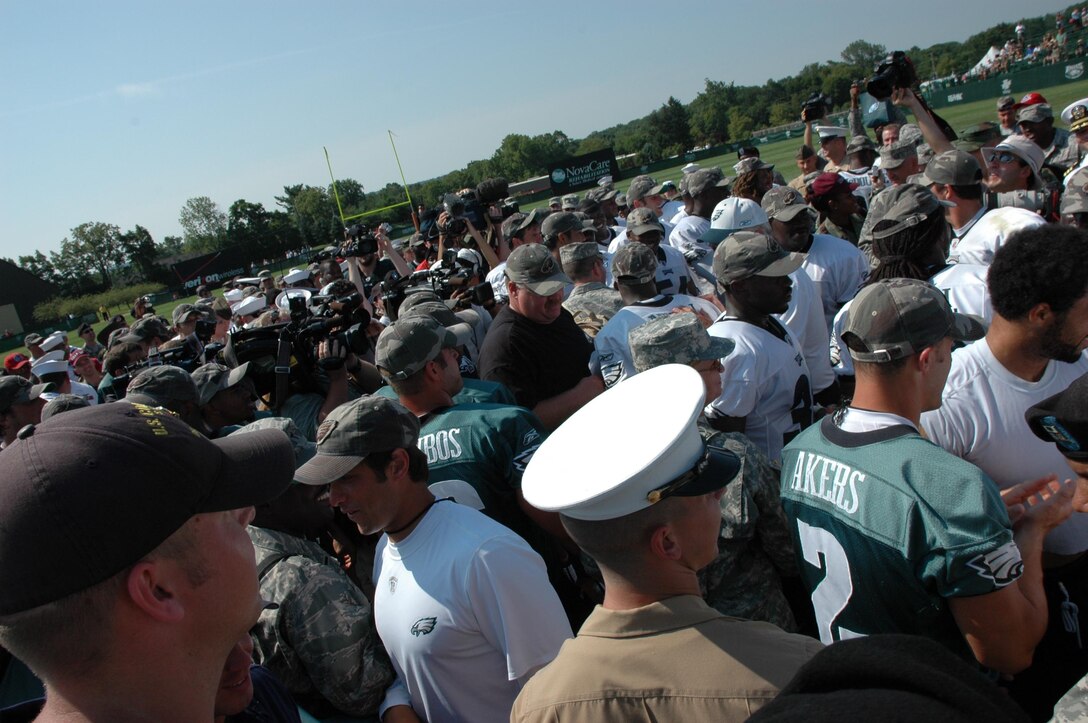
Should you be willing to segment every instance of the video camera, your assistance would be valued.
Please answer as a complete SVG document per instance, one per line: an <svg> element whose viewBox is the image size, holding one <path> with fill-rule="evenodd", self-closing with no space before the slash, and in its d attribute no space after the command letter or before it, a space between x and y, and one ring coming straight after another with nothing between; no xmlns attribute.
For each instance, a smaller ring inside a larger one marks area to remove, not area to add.
<svg viewBox="0 0 1088 723"><path fill-rule="evenodd" d="M878 101L888 100L896 88L912 88L918 81L918 76L911 60L903 51L894 51L885 58L877 67L866 88L869 94Z"/></svg>
<svg viewBox="0 0 1088 723"><path fill-rule="evenodd" d="M811 121L817 120L826 116L830 111L833 104L831 98L819 91L814 91L802 104L802 118Z"/></svg>
<svg viewBox="0 0 1088 723"><path fill-rule="evenodd" d="M380 288L382 305L387 315L395 322L401 304L411 294L426 289L434 292L443 300L451 299L457 289L465 289L464 293L458 297L458 306L465 307L472 305L485 306L494 300L494 293L491 283L486 281L467 288L466 284L473 274L473 270L457 262L457 249L446 249L441 263L434 268L417 271L409 276L402 276L394 271L389 273L381 283Z"/></svg>
<svg viewBox="0 0 1088 723"><path fill-rule="evenodd" d="M378 241L369 227L363 224L355 224L345 229L347 239L337 251L337 255L346 258L378 254Z"/></svg>

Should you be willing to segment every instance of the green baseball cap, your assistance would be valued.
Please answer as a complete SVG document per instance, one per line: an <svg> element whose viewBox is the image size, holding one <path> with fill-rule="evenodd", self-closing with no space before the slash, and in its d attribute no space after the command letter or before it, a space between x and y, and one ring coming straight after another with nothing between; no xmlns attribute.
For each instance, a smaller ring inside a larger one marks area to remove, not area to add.
<svg viewBox="0 0 1088 723"><path fill-rule="evenodd" d="M713 259L713 271L717 280L724 284L754 276L780 277L788 275L799 268L804 260L804 255L786 251L773 239L759 232L742 231L730 235L716 247Z"/></svg>
<svg viewBox="0 0 1088 723"><path fill-rule="evenodd" d="M963 342L974 341L983 337L986 331L984 322L978 317L955 313L944 294L929 282L913 279L898 278L881 280L863 288L853 300L848 310L842 335L854 360L873 363L889 362L913 355L947 337Z"/></svg>
<svg viewBox="0 0 1088 723"><path fill-rule="evenodd" d="M170 401L197 401L199 396L197 386L189 372L179 367L170 365L158 365L146 368L133 377L127 389L125 399L131 402L147 404L153 406L167 406Z"/></svg>
<svg viewBox="0 0 1088 723"><path fill-rule="evenodd" d="M295 471L294 481L309 485L326 485L336 481L352 470L370 454L414 447L417 443L420 426L418 419L400 404L385 397L374 395L347 402L333 410L319 426L316 438L316 455Z"/></svg>
<svg viewBox="0 0 1088 723"><path fill-rule="evenodd" d="M711 336L694 313L680 312L653 319L631 330L628 342L636 372L641 373L651 368L671 363L690 364L694 362L720 359L729 355L736 348L733 339Z"/></svg>
<svg viewBox="0 0 1088 723"><path fill-rule="evenodd" d="M459 343L456 335L430 316L414 316L407 318L402 318L382 331L376 344L375 363L385 376L400 380L406 379L424 368L426 364L438 357L444 348L457 347Z"/></svg>
<svg viewBox="0 0 1088 723"><path fill-rule="evenodd" d="M535 294L542 296L550 296L560 291L567 285L572 283L546 247L541 244L528 244L519 247L510 254L504 271L509 281L525 287Z"/></svg>

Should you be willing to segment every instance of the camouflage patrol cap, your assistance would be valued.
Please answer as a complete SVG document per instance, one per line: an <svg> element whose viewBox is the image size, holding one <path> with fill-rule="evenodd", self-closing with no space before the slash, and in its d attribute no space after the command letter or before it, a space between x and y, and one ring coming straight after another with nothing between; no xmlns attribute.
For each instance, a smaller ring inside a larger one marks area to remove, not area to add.
<svg viewBox="0 0 1088 723"><path fill-rule="evenodd" d="M397 402L382 396L372 395L340 405L329 414L318 428L316 438L316 455L295 471L295 481L309 485L327 485L343 477L371 454L415 447L418 440L420 425L416 416Z"/></svg>
<svg viewBox="0 0 1088 723"><path fill-rule="evenodd" d="M232 432L231 435L246 434L269 429L278 430L284 432L290 441L295 454L295 464L296 468L310 460L316 453L316 444L304 436L292 419L282 417L268 417L258 419L243 426Z"/></svg>
<svg viewBox="0 0 1088 723"><path fill-rule="evenodd" d="M516 236L521 232L540 221L541 215L539 211L535 209L527 214L519 212L513 214L503 221L501 228L504 238L508 240Z"/></svg>
<svg viewBox="0 0 1088 723"><path fill-rule="evenodd" d="M734 350L735 342L731 339L713 336L709 334L695 313L684 311L669 314L649 321L631 330L628 337L628 343L636 371L640 373L654 367L672 363L687 364L724 358Z"/></svg>
<svg viewBox="0 0 1088 723"><path fill-rule="evenodd" d="M423 288L408 293L398 308L398 317L406 315L414 306L432 301L441 303L441 297L430 288Z"/></svg>
<svg viewBox="0 0 1088 723"><path fill-rule="evenodd" d="M167 407L171 401L198 401L199 395L196 383L188 372L176 366L168 365L157 365L142 370L132 379L127 389L125 399L130 402Z"/></svg>
<svg viewBox="0 0 1088 723"><path fill-rule="evenodd" d="M774 165L763 162L759 157L753 156L747 156L738 161L733 167L734 172L739 176L747 173L751 173L760 170L773 170Z"/></svg>
<svg viewBox="0 0 1088 723"><path fill-rule="evenodd" d="M233 387L242 382L249 368L248 361L234 368L218 363L208 363L194 370L191 375L198 392L198 404L202 407L208 404L219 392Z"/></svg>
<svg viewBox="0 0 1088 723"><path fill-rule="evenodd" d="M203 316L203 312L193 304L183 303L174 308L171 316L174 327L195 317L199 318Z"/></svg>
<svg viewBox="0 0 1088 723"><path fill-rule="evenodd" d="M578 194L570 194L562 196L561 207L564 211L574 210L577 206L580 200Z"/></svg>
<svg viewBox="0 0 1088 723"><path fill-rule="evenodd" d="M549 251L544 245L535 243L521 246L514 250L508 258L504 273L511 282L526 288L533 293L543 296L550 296L560 291L571 282Z"/></svg>
<svg viewBox="0 0 1088 723"><path fill-rule="evenodd" d="M894 169L899 167L910 157L917 157L917 145L911 140L901 138L893 143L882 147L880 153L881 167L885 169Z"/></svg>
<svg viewBox="0 0 1088 723"><path fill-rule="evenodd" d="M996 103L996 110L1001 111L1013 109L1016 104L1015 98L1011 96L1001 96Z"/></svg>
<svg viewBox="0 0 1088 723"><path fill-rule="evenodd" d="M708 168L701 168L687 175L684 187L687 195L693 198L701 195L714 187L725 188L729 186L732 180L731 178L726 178L722 170L716 166ZM745 159L742 163L753 160L758 163L758 159Z"/></svg>
<svg viewBox="0 0 1088 723"><path fill-rule="evenodd" d="M458 347L459 343L454 333L446 328L436 320L427 316L416 316L408 318L402 318L382 331L377 342L375 352L375 363L384 376L399 380L407 379L421 370L431 361L437 358L444 348Z"/></svg>
<svg viewBox="0 0 1088 723"><path fill-rule="evenodd" d="M648 175L638 175L631 183L627 191L626 196L628 203L632 203L637 200L641 200L645 196L650 195L650 191L657 185L656 181Z"/></svg>
<svg viewBox="0 0 1088 723"><path fill-rule="evenodd" d="M762 233L749 231L741 231L730 235L716 247L713 259L713 271L718 282L724 284L756 276L780 277L788 275L799 268L803 262L805 255L786 251L773 239Z"/></svg>
<svg viewBox="0 0 1088 723"><path fill-rule="evenodd" d="M985 335L985 325L980 318L953 312L945 295L929 282L914 279L897 278L882 280L864 287L852 301L846 316L845 326L841 335L855 361L874 363L889 362L915 354L947 337L964 342L976 341Z"/></svg>
<svg viewBox="0 0 1088 723"><path fill-rule="evenodd" d="M851 138L847 146L846 151L847 155L858 153L867 150L876 152L876 147L872 141L865 135L856 135Z"/></svg>
<svg viewBox="0 0 1088 723"><path fill-rule="evenodd" d="M548 206L561 206L562 200L561 202L561 197L551 197L548 201Z"/></svg>
<svg viewBox="0 0 1088 723"><path fill-rule="evenodd" d="M548 216L544 221L541 227L541 233L543 237L547 239L556 237L562 233L567 233L577 230L593 230L592 222L588 223L574 212L566 211L562 211Z"/></svg>
<svg viewBox="0 0 1088 723"><path fill-rule="evenodd" d="M1049 104L1041 103L1021 107L1018 112L1017 117L1018 122L1040 123L1053 118L1053 110Z"/></svg>
<svg viewBox="0 0 1088 723"><path fill-rule="evenodd" d="M630 212L627 217L627 230L629 235L633 234L637 236L656 230L664 234L664 228L653 211L646 207L640 207Z"/></svg>
<svg viewBox="0 0 1088 723"><path fill-rule="evenodd" d="M617 282L630 285L648 283L654 280L658 262L654 250L645 244L636 242L629 242L620 248L612 258L612 273Z"/></svg>
<svg viewBox="0 0 1088 723"><path fill-rule="evenodd" d="M940 200L925 186L909 183L886 189L874 197L860 234L860 239L867 241L886 238L922 223L941 207L952 207L954 203ZM894 221L893 225L879 231L874 230L876 225L883 221Z"/></svg>
<svg viewBox="0 0 1088 723"><path fill-rule="evenodd" d="M949 150L935 156L927 165L923 175L925 184L937 184L959 186L966 186L981 183L983 176L982 171L978 162L972 154L959 150Z"/></svg>
<svg viewBox="0 0 1088 723"><path fill-rule="evenodd" d="M782 222L788 222L805 212L811 213L811 207L806 204L803 196L796 190L788 186L776 186L767 191L761 202L761 206L769 218Z"/></svg>
<svg viewBox="0 0 1088 723"><path fill-rule="evenodd" d="M935 154L930 145L926 143L922 143L918 145L917 149L919 165L924 167L934 158Z"/></svg>
<svg viewBox="0 0 1088 723"><path fill-rule="evenodd" d="M1088 169L1081 169L1068 177L1065 181L1065 185L1060 204L1060 211L1061 215L1081 213L1088 213Z"/></svg>
<svg viewBox="0 0 1088 723"><path fill-rule="evenodd" d="M973 152L978 150L989 141L1002 139L1000 128L995 124L988 121L967 127L958 133L959 137L953 144L956 149L968 152Z"/></svg>
<svg viewBox="0 0 1088 723"><path fill-rule="evenodd" d="M581 243L569 244L560 248L560 256L564 269L568 264L573 264L581 260L591 258L601 258L600 246L595 242L583 242Z"/></svg>
<svg viewBox="0 0 1088 723"><path fill-rule="evenodd" d="M905 123L900 127L898 140L910 142L916 146L924 141L924 136L919 126L912 123Z"/></svg>

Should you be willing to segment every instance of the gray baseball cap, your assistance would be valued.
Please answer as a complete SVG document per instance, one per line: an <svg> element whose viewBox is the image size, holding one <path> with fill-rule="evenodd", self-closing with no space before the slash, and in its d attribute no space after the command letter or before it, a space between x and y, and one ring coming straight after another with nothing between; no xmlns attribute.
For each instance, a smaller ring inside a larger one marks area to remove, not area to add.
<svg viewBox="0 0 1088 723"><path fill-rule="evenodd" d="M633 179L626 193L627 203L631 203L642 198L647 195L651 195L650 192L657 184L653 178L647 175L640 175Z"/></svg>
<svg viewBox="0 0 1088 723"><path fill-rule="evenodd" d="M436 320L428 316L416 316L401 319L383 330L377 341L375 353L375 363L384 375L399 380L406 379L421 370L431 361L437 358L443 349L459 346L457 337Z"/></svg>
<svg viewBox="0 0 1088 723"><path fill-rule="evenodd" d="M159 365L149 367L139 372L130 382L125 397L127 401L155 406L167 406L169 401L197 401L199 397L197 386L191 375L182 368L170 365Z"/></svg>
<svg viewBox="0 0 1088 723"><path fill-rule="evenodd" d="M197 389L198 395L197 401L199 406L206 406L218 392L235 386L243 380L249 368L249 362L246 362L233 369L225 365L216 363L208 363L194 370L191 375Z"/></svg>
<svg viewBox="0 0 1088 723"><path fill-rule="evenodd" d="M637 242L629 242L620 248L612 258L612 275L618 281L629 284L637 284L648 283L654 280L658 262L654 250L645 244Z"/></svg>
<svg viewBox="0 0 1088 723"><path fill-rule="evenodd" d="M882 147L880 153L881 167L885 169L895 169L902 165L908 158L917 156L917 145L913 140L901 138L890 145Z"/></svg>
<svg viewBox="0 0 1088 723"><path fill-rule="evenodd" d="M295 471L295 481L309 485L331 484L348 473L372 453L416 447L420 426L416 416L396 402L385 397L372 395L343 404L332 411L318 428L316 438L316 455Z"/></svg>
<svg viewBox="0 0 1088 723"><path fill-rule="evenodd" d="M764 196L761 203L762 208L770 219L777 220L781 222L789 222L803 212L812 212L811 207L806 204L803 196L796 190L788 186L777 186L770 189Z"/></svg>
<svg viewBox="0 0 1088 723"><path fill-rule="evenodd" d="M687 175L686 182L683 186L685 194L693 198L699 196L713 187L726 188L731 184L732 178L726 178L723 171L717 167L701 168Z"/></svg>
<svg viewBox="0 0 1088 723"><path fill-rule="evenodd" d="M509 281L525 287L534 293L543 296L550 296L560 291L572 281L564 273L547 248L541 244L528 244L519 247L510 254L504 271Z"/></svg>
<svg viewBox="0 0 1088 723"><path fill-rule="evenodd" d="M716 247L713 259L713 271L716 279L723 284L755 276L779 277L788 275L799 268L804 260L804 255L786 251L773 239L759 232L741 231L730 235Z"/></svg>
<svg viewBox="0 0 1088 723"><path fill-rule="evenodd" d="M981 318L954 312L944 294L929 282L913 279L897 278L882 280L864 287L853 300L848 310L842 335L854 360L873 363L889 362L915 354L947 337L963 342L974 341L983 337L987 331Z"/></svg>
<svg viewBox="0 0 1088 723"><path fill-rule="evenodd" d="M27 403L38 398L42 392L47 390L48 385L44 384L33 385L23 377L15 375L0 376L0 413L6 413L15 404Z"/></svg>
<svg viewBox="0 0 1088 723"><path fill-rule="evenodd" d="M640 207L630 212L627 217L626 221L628 234L641 235L648 232L656 230L664 234L664 228L654 212L650 209L646 207Z"/></svg>
<svg viewBox="0 0 1088 723"><path fill-rule="evenodd" d="M940 200L925 186L909 183L885 189L874 197L860 234L860 239L869 241L886 238L923 222L940 207L953 207L953 202ZM882 221L895 221L894 225L879 231L874 231L875 226Z"/></svg>
<svg viewBox="0 0 1088 723"><path fill-rule="evenodd" d="M631 330L628 342L636 372L641 373L651 368L671 363L688 364L695 362L719 359L729 355L735 349L735 342L731 339L711 336L694 313L680 312L653 319Z"/></svg>
<svg viewBox="0 0 1088 723"><path fill-rule="evenodd" d="M959 150L949 150L936 155L926 166L923 176L926 184L937 184L959 186L967 186L980 183L983 178L982 170L978 162L972 154Z"/></svg>

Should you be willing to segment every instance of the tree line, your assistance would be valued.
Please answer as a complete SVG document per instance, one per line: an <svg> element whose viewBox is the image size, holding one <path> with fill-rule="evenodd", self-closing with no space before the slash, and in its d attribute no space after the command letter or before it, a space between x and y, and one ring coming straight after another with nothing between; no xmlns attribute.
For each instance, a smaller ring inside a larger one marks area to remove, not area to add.
<svg viewBox="0 0 1088 723"><path fill-rule="evenodd" d="M442 195L495 176L518 180L545 174L551 164L610 146L618 156L630 156L627 166L673 157L695 146L714 145L750 138L757 130L797 122L803 101L815 91L827 95L839 110L848 105L850 84L867 77L889 51L883 46L858 39L845 46L838 60L807 65L794 75L757 86L741 86L706 77L703 90L687 105L672 97L646 116L574 139L559 130L538 135L508 134L489 158L469 162L464 168L408 186L414 203L435 206ZM61 250L18 257L17 265L57 285L64 296L87 294L121 283L153 282L170 283L168 272L158 261L183 254L205 253L227 246L241 246L251 259L278 258L289 250L338 244L343 234L332 186L286 185L272 210L240 198L224 211L208 197L188 198L178 215L183 237L167 236L157 242L142 225L123 232L114 224L95 222L80 224L62 241ZM993 45L1000 46L1015 35L1015 23L1000 23L963 41L906 49L921 79L941 77L968 69ZM367 192L359 182L348 178L338 181L336 189L346 217L405 201L404 187L395 183ZM410 223L410 208L404 205L367 219L372 222ZM1040 36L1053 25L1053 14L1023 20L1029 37Z"/></svg>

